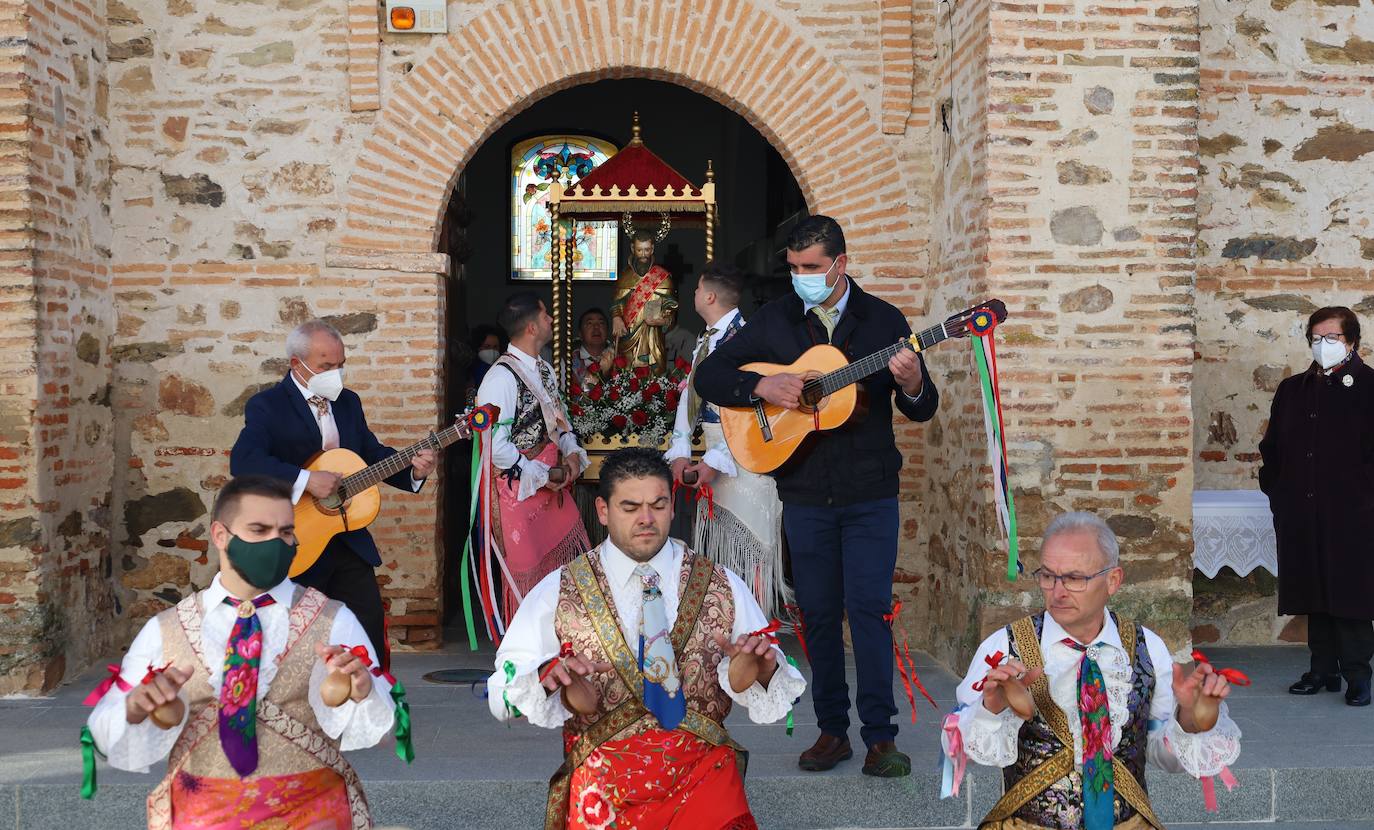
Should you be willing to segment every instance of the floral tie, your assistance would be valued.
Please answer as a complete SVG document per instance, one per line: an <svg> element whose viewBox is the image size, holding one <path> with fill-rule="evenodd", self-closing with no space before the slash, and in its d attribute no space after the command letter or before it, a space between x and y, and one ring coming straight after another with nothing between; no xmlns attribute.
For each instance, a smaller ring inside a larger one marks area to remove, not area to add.
<svg viewBox="0 0 1374 830"><path fill-rule="evenodd" d="M709 355L711 339L718 330L714 328L708 328L702 336L702 340L695 353L687 380L687 393L688 397L687 410L687 430L695 430L700 417L701 407L702 402L694 387L695 374L700 363Z"/></svg>
<svg viewBox="0 0 1374 830"><path fill-rule="evenodd" d="M329 412L329 400L319 395L314 395L308 398L308 402L315 407L317 414L317 419L321 420L328 416Z"/></svg>
<svg viewBox="0 0 1374 830"><path fill-rule="evenodd" d="M667 731L675 729L686 714L685 695L680 694L680 683L666 616L665 602L659 587L659 575L650 565L641 562L633 572L642 579L643 601L640 632L640 660L644 683L643 693L645 705Z"/></svg>
<svg viewBox="0 0 1374 830"><path fill-rule="evenodd" d="M231 765L242 778L252 774L258 766L258 750L256 738L256 707L259 663L262 647L262 629L256 610L276 603L270 594L264 594L250 601L226 597L223 603L237 609L237 617L227 643L221 692L219 700L219 733L221 745Z"/></svg>
<svg viewBox="0 0 1374 830"><path fill-rule="evenodd" d="M1112 740L1112 732L1105 681L1095 656L1104 644L1098 643L1089 648L1069 638L1065 638L1060 642L1083 654L1079 664L1078 682L1079 690L1078 707L1082 734L1083 826L1086 830L1110 830L1114 825L1114 782Z"/></svg>

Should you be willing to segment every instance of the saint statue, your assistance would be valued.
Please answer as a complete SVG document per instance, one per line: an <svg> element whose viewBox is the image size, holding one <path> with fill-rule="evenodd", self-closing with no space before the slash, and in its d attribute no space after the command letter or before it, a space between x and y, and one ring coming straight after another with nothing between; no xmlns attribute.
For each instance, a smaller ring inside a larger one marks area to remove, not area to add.
<svg viewBox="0 0 1374 830"><path fill-rule="evenodd" d="M631 366L647 366L656 373L664 372L666 364L665 334L677 310L676 287L672 273L653 261L655 245L667 232L669 221L665 218L659 232L653 233L643 230L634 230L630 235L629 254L617 277L611 310L613 335L616 339L618 355L625 356ZM625 221L627 233L631 230L630 222Z"/></svg>

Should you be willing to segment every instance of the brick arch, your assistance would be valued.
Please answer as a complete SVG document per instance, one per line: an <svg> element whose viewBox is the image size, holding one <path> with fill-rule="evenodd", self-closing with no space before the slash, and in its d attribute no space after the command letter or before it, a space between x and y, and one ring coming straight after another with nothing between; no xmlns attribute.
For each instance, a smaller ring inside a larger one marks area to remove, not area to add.
<svg viewBox="0 0 1374 830"><path fill-rule="evenodd" d="M877 273L911 275L914 249L923 245L910 221L912 184L854 83L788 23L747 0L667 0L642 17L629 14L636 4L623 4L619 15L592 1L555 14L541 0L516 0L485 11L457 29L394 88L361 151L345 192L346 221L332 240L339 248L425 254L437 250L440 223L452 188L465 164L496 129L534 102L566 88L607 78L641 77L668 81L698 91L746 118L787 160L811 209L840 217L860 261ZM517 47L537 43L544 47L537 55Z"/></svg>

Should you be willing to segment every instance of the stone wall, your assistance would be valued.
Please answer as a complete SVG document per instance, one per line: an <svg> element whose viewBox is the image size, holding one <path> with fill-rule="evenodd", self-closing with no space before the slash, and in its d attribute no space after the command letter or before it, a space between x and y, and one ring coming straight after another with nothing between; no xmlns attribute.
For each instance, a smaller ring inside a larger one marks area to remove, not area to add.
<svg viewBox="0 0 1374 830"><path fill-rule="evenodd" d="M1374 45L1374 4L1360 0L1275 0L1242 4L1204 3L1201 151L1203 193L1200 202L1197 374L1194 402L1196 486L1206 489L1256 489L1258 446L1278 382L1311 362L1302 334L1307 314L1324 305L1349 305L1369 324L1374 306ZM1197 575L1199 639L1243 643L1303 640L1302 621L1276 620L1273 585L1232 578L1213 584Z"/></svg>
<svg viewBox="0 0 1374 830"><path fill-rule="evenodd" d="M6 97L5 210L5 397L0 422L0 457L5 465L0 569L0 692L52 689L70 664L81 667L113 645L107 623L116 610L111 590L109 483L112 468L109 341L114 317L107 284L111 224L106 207L109 156L103 118L105 113L103 2L32 2L0 6L6 25L5 51L12 76L26 79Z"/></svg>

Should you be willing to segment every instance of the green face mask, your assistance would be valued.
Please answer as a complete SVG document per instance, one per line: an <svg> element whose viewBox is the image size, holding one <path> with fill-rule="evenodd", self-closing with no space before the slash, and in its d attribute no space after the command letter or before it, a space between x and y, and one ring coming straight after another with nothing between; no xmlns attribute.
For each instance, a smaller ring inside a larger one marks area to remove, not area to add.
<svg viewBox="0 0 1374 830"><path fill-rule="evenodd" d="M226 552L231 565L238 575L255 588L269 590L279 584L287 576L297 548L278 537L258 542L247 542L231 534Z"/></svg>

